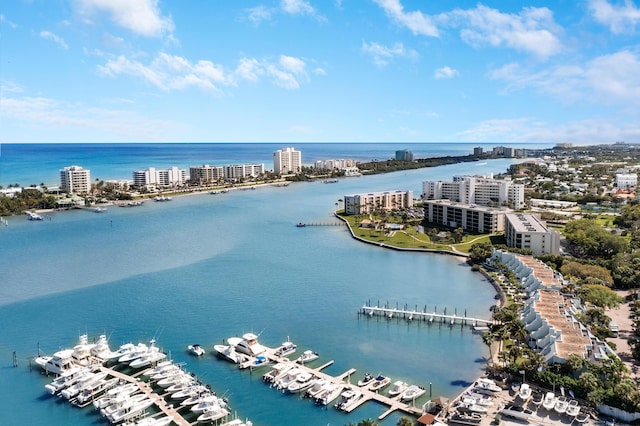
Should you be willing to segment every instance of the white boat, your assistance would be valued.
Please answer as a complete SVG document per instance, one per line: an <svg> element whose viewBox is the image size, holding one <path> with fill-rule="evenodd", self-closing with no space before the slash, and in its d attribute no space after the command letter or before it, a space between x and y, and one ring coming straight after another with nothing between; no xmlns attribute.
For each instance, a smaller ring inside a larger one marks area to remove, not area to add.
<svg viewBox="0 0 640 426"><path fill-rule="evenodd" d="M543 407L548 411L553 410L554 407L557 401L557 397L556 399L554 392L547 392L542 403Z"/></svg>
<svg viewBox="0 0 640 426"><path fill-rule="evenodd" d="M506 416L525 421L529 421L534 416L534 412L521 406L517 405L508 405L500 411L502 415Z"/></svg>
<svg viewBox="0 0 640 426"><path fill-rule="evenodd" d="M160 202L166 201L170 201L173 199L169 196L159 195L155 197L154 196L154 200Z"/></svg>
<svg viewBox="0 0 640 426"><path fill-rule="evenodd" d="M310 350L305 350L302 355L296 359L296 362L301 364L305 364L306 363L311 362L319 358L319 354Z"/></svg>
<svg viewBox="0 0 640 426"><path fill-rule="evenodd" d="M479 414L475 413L471 413L467 414L458 412L454 412L448 419L447 424L458 424L472 426L478 425L482 422L482 418Z"/></svg>
<svg viewBox="0 0 640 426"><path fill-rule="evenodd" d="M532 397L532 403L538 407L541 406L544 400L544 394L541 392L533 392Z"/></svg>
<svg viewBox="0 0 640 426"><path fill-rule="evenodd" d="M229 411L222 407L214 407L207 409L198 416L197 421L199 423L210 423L225 417L229 415Z"/></svg>
<svg viewBox="0 0 640 426"><path fill-rule="evenodd" d="M477 404L485 407L494 405L494 403L491 397L487 395L471 392L470 392L465 396L474 400L476 405Z"/></svg>
<svg viewBox="0 0 640 426"><path fill-rule="evenodd" d="M376 377L369 390L376 392L384 388L389 385L391 381L390 377L380 375Z"/></svg>
<svg viewBox="0 0 640 426"><path fill-rule="evenodd" d="M476 381L476 383L474 387L474 391L487 394L495 394L500 393L502 389L492 380L484 378L481 378Z"/></svg>
<svg viewBox="0 0 640 426"><path fill-rule="evenodd" d="M265 366L269 363L269 359L264 356L260 355L254 358L252 357L248 357L249 359L245 361L240 363L239 366L240 369L244 369L248 368L253 369L259 367Z"/></svg>
<svg viewBox="0 0 640 426"><path fill-rule="evenodd" d="M567 398L563 396L559 396L557 399L555 406L554 404L554 409L557 413L562 414L566 412L569 402Z"/></svg>
<svg viewBox="0 0 640 426"><path fill-rule="evenodd" d="M527 401L532 395L532 390L528 383L522 383L520 386L518 394L521 400L523 401Z"/></svg>
<svg viewBox="0 0 640 426"><path fill-rule="evenodd" d="M192 354L196 356L202 356L205 354L205 350L198 344L193 344L188 346L188 351Z"/></svg>
<svg viewBox="0 0 640 426"><path fill-rule="evenodd" d="M195 379L186 372L180 372L170 376L166 377L160 380L156 384L163 388L167 388L173 385L183 383L192 383Z"/></svg>
<svg viewBox="0 0 640 426"><path fill-rule="evenodd" d="M365 373L364 377L357 382L358 386L363 387L367 386L375 381L375 377L368 373Z"/></svg>
<svg viewBox="0 0 640 426"><path fill-rule="evenodd" d="M578 401L574 400L570 400L566 409L566 413L568 416L575 417L579 414L580 410L580 407Z"/></svg>
<svg viewBox="0 0 640 426"><path fill-rule="evenodd" d="M73 349L66 349L55 352L53 356L39 356L34 359L34 362L44 370L46 374L51 373L58 375L78 367L74 362L73 357Z"/></svg>
<svg viewBox="0 0 640 426"><path fill-rule="evenodd" d="M165 389L165 392L171 395L187 390L195 386L199 385L200 384L194 381L185 381L183 382L176 383L170 386Z"/></svg>
<svg viewBox="0 0 640 426"><path fill-rule="evenodd" d="M315 401L315 405L322 405L326 406L339 397L344 387L339 384L335 384L331 383L326 389L316 396Z"/></svg>
<svg viewBox="0 0 640 426"><path fill-rule="evenodd" d="M150 399L144 399L140 401L127 407L122 408L111 415L107 418L113 423L119 423L127 420L132 419L138 416L145 410L154 404L154 401Z"/></svg>
<svg viewBox="0 0 640 426"><path fill-rule="evenodd" d="M299 374L294 382L289 384L286 390L290 393L299 393L304 391L312 386L316 379L316 377L311 373L307 371L304 371Z"/></svg>
<svg viewBox="0 0 640 426"><path fill-rule="evenodd" d="M587 420L589 420L591 416L587 413L585 412L581 412L575 417L575 421L582 424L583 423L587 422Z"/></svg>
<svg viewBox="0 0 640 426"><path fill-rule="evenodd" d="M143 343L139 343L131 348L128 352L118 358L118 363L128 364L134 360L138 358L148 351L148 346Z"/></svg>
<svg viewBox="0 0 640 426"><path fill-rule="evenodd" d="M65 399L70 400L81 392L86 388L92 387L95 383L100 381L106 378L107 374L106 372L100 372L96 373L89 373L80 379L73 385L64 389L60 393Z"/></svg>
<svg viewBox="0 0 640 426"><path fill-rule="evenodd" d="M299 374L304 371L296 367L289 370L279 379L275 380L275 387L279 389L286 389L291 383L295 382Z"/></svg>
<svg viewBox="0 0 640 426"><path fill-rule="evenodd" d="M229 345L234 346L236 351L250 356L256 357L263 354L267 349L258 342L258 336L252 333L245 333L241 339L235 338L231 338L227 339Z"/></svg>
<svg viewBox="0 0 640 426"><path fill-rule="evenodd" d="M133 368L140 368L148 366L153 364L164 359L167 355L160 351L160 349L153 345L151 345L146 353L144 353L139 357L130 362L129 366Z"/></svg>
<svg viewBox="0 0 640 426"><path fill-rule="evenodd" d="M91 371L85 367L75 367L65 371L61 374L54 380L50 383L45 385L45 389L52 395L72 385L77 381L84 375L88 374Z"/></svg>
<svg viewBox="0 0 640 426"><path fill-rule="evenodd" d="M197 405L198 404L205 401L212 396L215 396L215 394L207 390L208 391L201 392L200 394L194 395L180 402L181 407Z"/></svg>
<svg viewBox="0 0 640 426"><path fill-rule="evenodd" d="M284 342L283 342L280 347L275 350L274 354L279 357L284 357L293 353L296 351L297 347L295 344L288 340Z"/></svg>
<svg viewBox="0 0 640 426"><path fill-rule="evenodd" d="M136 383L126 383L121 385L117 385L113 388L108 390L103 396L93 402L94 407L97 409L101 409L118 402L119 401L124 401L129 397L139 392L140 389Z"/></svg>
<svg viewBox="0 0 640 426"><path fill-rule="evenodd" d="M272 370L271 370L263 375L263 380L268 383L274 383L278 380L282 378L285 374L295 366L290 363L278 363L273 366Z"/></svg>
<svg viewBox="0 0 640 426"><path fill-rule="evenodd" d="M100 409L100 412L103 417L111 418L113 414L120 410L129 408L138 403L149 399L146 394L142 394L130 395L120 395L111 403Z"/></svg>
<svg viewBox="0 0 640 426"><path fill-rule="evenodd" d="M330 381L326 379L321 378L316 380L315 380L311 387L308 388L305 393L305 397L314 398L323 391L326 390L331 383Z"/></svg>
<svg viewBox="0 0 640 426"><path fill-rule="evenodd" d="M154 368L149 369L143 372L142 375L147 377L151 377L157 374L163 373L165 371L174 370L179 369L179 366L174 364L171 360L167 360L157 364Z"/></svg>
<svg viewBox="0 0 640 426"><path fill-rule="evenodd" d="M416 399L423 395L426 391L425 388L417 385L411 385L403 392L402 393L400 399L403 401L411 401Z"/></svg>
<svg viewBox="0 0 640 426"><path fill-rule="evenodd" d="M207 387L203 385L194 383L178 391L171 393L171 400L183 400L188 399L192 397L199 396L208 391Z"/></svg>
<svg viewBox="0 0 640 426"><path fill-rule="evenodd" d="M202 413L208 410L214 410L219 408L223 408L226 404L222 399L212 394L209 397L203 398L203 400L197 404L193 405L190 410L191 412L198 413Z"/></svg>
<svg viewBox="0 0 640 426"><path fill-rule="evenodd" d="M139 426L168 426L172 421L173 423L173 418L168 416L161 417L147 417L140 420L133 424Z"/></svg>
<svg viewBox="0 0 640 426"><path fill-rule="evenodd" d="M186 373L180 366L176 365L166 367L162 368L161 371L155 373L149 376L151 381L158 381L170 376L173 376L177 374L184 374Z"/></svg>
<svg viewBox="0 0 640 426"><path fill-rule="evenodd" d="M352 388L348 388L340 394L340 398L335 405L336 408L343 411L350 411L350 408L357 404L359 400L363 398L363 393L358 390Z"/></svg>
<svg viewBox="0 0 640 426"><path fill-rule="evenodd" d="M233 363L239 364L245 360L245 356L236 352L234 346L230 345L224 345L220 344L218 345L214 345L214 349L218 355L224 359Z"/></svg>
<svg viewBox="0 0 640 426"><path fill-rule="evenodd" d="M132 343L128 343L121 345L117 350L112 352L110 355L105 358L108 361L116 361L121 357L131 352L135 347L136 346Z"/></svg>
<svg viewBox="0 0 640 426"><path fill-rule="evenodd" d="M409 385L405 382L404 382L400 380L395 382L394 382L392 386L389 390L388 393L389 397L394 397L399 395L407 389Z"/></svg>
<svg viewBox="0 0 640 426"><path fill-rule="evenodd" d="M90 354L95 357L103 361L110 359L114 352L110 349L107 337L106 335L100 335L97 341L94 346L90 348Z"/></svg>
<svg viewBox="0 0 640 426"><path fill-rule="evenodd" d="M101 396L103 393L112 388L118 383L119 379L117 378L113 378L111 379L105 379L97 381L90 386L85 388L77 395L76 399L78 405L82 405L86 404L95 399Z"/></svg>

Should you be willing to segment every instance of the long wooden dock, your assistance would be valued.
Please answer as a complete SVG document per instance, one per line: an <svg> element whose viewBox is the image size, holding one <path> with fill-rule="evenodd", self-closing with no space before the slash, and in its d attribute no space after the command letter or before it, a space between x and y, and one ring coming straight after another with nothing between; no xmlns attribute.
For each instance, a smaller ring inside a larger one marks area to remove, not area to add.
<svg viewBox="0 0 640 426"><path fill-rule="evenodd" d="M387 306L383 307L377 306L372 306L365 304L358 313L367 316L380 316L388 318L386 319L402 318L408 321L416 320L417 321L425 321L429 323L438 322L442 323L468 325L473 327L484 326L488 326L493 324L493 320L489 319L476 318L466 316L466 309L463 315L459 315L455 309L453 314L447 312L446 307L443 312L428 311L426 305L422 311L416 308L410 310L406 306L402 308L397 307L395 308Z"/></svg>

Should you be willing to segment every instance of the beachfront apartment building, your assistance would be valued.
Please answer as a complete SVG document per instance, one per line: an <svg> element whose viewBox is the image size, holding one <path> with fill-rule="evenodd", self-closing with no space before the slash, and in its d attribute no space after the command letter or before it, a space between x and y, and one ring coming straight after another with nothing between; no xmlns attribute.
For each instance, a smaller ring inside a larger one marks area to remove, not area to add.
<svg viewBox="0 0 640 426"><path fill-rule="evenodd" d="M224 178L223 166L213 166L205 164L201 166L196 166L190 167L189 172L189 179L192 184L199 184L215 182L225 179Z"/></svg>
<svg viewBox="0 0 640 426"><path fill-rule="evenodd" d="M423 200L424 218L429 222L453 228L461 228L469 232L488 233L496 233L504 230L504 220L506 212L511 211L504 208L498 208L482 206L471 204L458 203L447 199L439 199L437 200Z"/></svg>
<svg viewBox="0 0 640 426"><path fill-rule="evenodd" d="M159 170L152 167L145 170L133 171L133 187L150 189L158 187L165 187L178 186L184 184L186 181L186 174L185 170L174 167L167 169Z"/></svg>
<svg viewBox="0 0 640 426"><path fill-rule="evenodd" d="M559 232L546 226L536 215L520 213L509 213L505 215L505 230L504 234L507 246L520 249L528 249L532 251L534 255L549 254L559 255L560 251L560 236Z"/></svg>
<svg viewBox="0 0 640 426"><path fill-rule="evenodd" d="M469 176L454 176L453 181L423 181L422 200L434 200L447 199L459 203L470 204L493 207L502 206L507 206L516 209L521 209L525 207L524 198L524 192L525 188L524 184L516 184L510 179L495 179L491 176L487 177Z"/></svg>
<svg viewBox="0 0 640 426"><path fill-rule="evenodd" d="M590 329L578 321L577 317L583 310L579 299L569 296L565 297L561 291L566 282L560 273L555 272L547 265L531 256L526 256L495 250L489 263L506 265L516 276L523 288L523 293L527 295L524 306L520 313L520 319L529 334L529 347L538 353L542 354L548 364L565 363L571 355L577 355L592 362L601 362L608 359L610 355L617 356L607 344L591 333Z"/></svg>
<svg viewBox="0 0 640 426"><path fill-rule="evenodd" d="M277 174L292 174L300 173L302 169L302 155L300 151L296 150L292 147L288 147L283 149L275 151L273 155L274 173Z"/></svg>
<svg viewBox="0 0 640 426"><path fill-rule="evenodd" d="M350 159L330 159L326 160L319 160L314 163L314 168L320 170L337 170L335 169L342 170L348 168L356 167L356 160Z"/></svg>
<svg viewBox="0 0 640 426"><path fill-rule="evenodd" d="M413 153L410 151L405 149L403 150L399 150L395 151L395 159L398 161L412 162L414 159Z"/></svg>
<svg viewBox="0 0 640 426"><path fill-rule="evenodd" d="M64 191L70 194L79 193L88 193L91 189L91 180L90 171L79 166L72 166L64 167L60 172L60 182L61 180L60 188Z"/></svg>
<svg viewBox="0 0 640 426"><path fill-rule="evenodd" d="M265 170L264 164L238 164L234 165L227 165L223 166L223 174L225 180L235 180L244 178L249 177L254 178L264 174Z"/></svg>
<svg viewBox="0 0 640 426"><path fill-rule="evenodd" d="M409 208L413 207L413 191L406 191L397 190L393 191L376 192L372 193L348 195L344 196L345 214L354 215L368 214L377 210L383 210L387 211L391 210Z"/></svg>

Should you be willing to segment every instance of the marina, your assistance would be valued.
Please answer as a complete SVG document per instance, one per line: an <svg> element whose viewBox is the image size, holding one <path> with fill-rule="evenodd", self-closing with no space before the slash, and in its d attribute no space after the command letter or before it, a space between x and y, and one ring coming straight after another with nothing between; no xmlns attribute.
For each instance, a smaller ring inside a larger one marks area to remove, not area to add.
<svg viewBox="0 0 640 426"><path fill-rule="evenodd" d="M494 320L468 317L465 310L464 315L458 315L456 308L453 314L447 314L447 308L441 313L436 312L436 308L432 311L427 311L427 306L425 305L422 311L418 310L417 306L413 309L408 309L406 304L404 308L392 308L387 306L383 307L377 306L372 306L365 304L358 313L369 317L373 316L384 317L388 319L399 318L405 319L408 321L416 320L417 321L424 321L430 323L447 323L451 325L459 324L464 325L469 325L475 328L480 327L486 327L492 325Z"/></svg>

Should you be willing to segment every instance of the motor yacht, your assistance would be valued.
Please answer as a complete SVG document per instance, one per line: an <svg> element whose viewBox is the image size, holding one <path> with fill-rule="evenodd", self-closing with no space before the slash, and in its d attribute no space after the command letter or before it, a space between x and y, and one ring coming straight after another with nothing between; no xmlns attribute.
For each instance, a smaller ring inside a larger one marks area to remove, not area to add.
<svg viewBox="0 0 640 426"><path fill-rule="evenodd" d="M227 339L229 345L234 346L236 351L250 356L256 357L263 354L267 349L258 342L258 336L252 333L245 333L241 339L235 338L231 338Z"/></svg>
<svg viewBox="0 0 640 426"><path fill-rule="evenodd" d="M330 381L326 379L322 378L315 380L311 387L308 388L305 393L305 396L311 398L315 398L318 394L327 389L329 385L331 385Z"/></svg>
<svg viewBox="0 0 640 426"><path fill-rule="evenodd" d="M101 397L93 401L93 404L96 409L101 409L118 402L123 401L135 394L139 393L140 389L136 383L124 383L126 384L116 385L114 388L107 390L105 394Z"/></svg>
<svg viewBox="0 0 640 426"><path fill-rule="evenodd" d="M390 377L380 375L376 377L369 390L376 392L384 388L389 385L391 381Z"/></svg>
<svg viewBox="0 0 640 426"><path fill-rule="evenodd" d="M94 346L90 348L90 353L92 356L97 358L104 362L110 358L113 354L113 351L110 349L107 336L105 335L100 335L97 341Z"/></svg>
<svg viewBox="0 0 640 426"><path fill-rule="evenodd" d="M288 393L299 393L304 391L313 385L316 378L311 372L303 371L297 376L295 381L289 384L290 385L286 388Z"/></svg>
<svg viewBox="0 0 640 426"><path fill-rule="evenodd" d="M418 398L423 395L426 391L425 388L417 385L411 385L403 392L402 393L400 399L403 401L412 401Z"/></svg>
<svg viewBox="0 0 640 426"><path fill-rule="evenodd" d="M236 351L234 346L230 345L224 345L220 344L218 345L214 345L214 349L218 355L224 359L233 363L238 364L242 362L246 359L245 355L240 354Z"/></svg>
<svg viewBox="0 0 640 426"><path fill-rule="evenodd" d="M101 415L110 419L113 414L119 411L124 409L128 409L142 401L148 400L147 395L141 393L139 394L127 396L119 395L116 400L102 408L100 410Z"/></svg>
<svg viewBox="0 0 640 426"><path fill-rule="evenodd" d="M278 389L286 389L291 383L295 382L299 374L304 371L296 367L291 369L284 375L279 379L275 381L275 387Z"/></svg>
<svg viewBox="0 0 640 426"><path fill-rule="evenodd" d="M488 394L495 394L499 393L502 389L492 380L485 378L481 378L476 381L474 388L474 391L481 393Z"/></svg>
<svg viewBox="0 0 640 426"><path fill-rule="evenodd" d="M193 344L188 346L188 351L193 355L198 356L202 356L205 354L205 350L198 344Z"/></svg>
<svg viewBox="0 0 640 426"><path fill-rule="evenodd" d="M202 399L199 403L197 403L191 407L190 411L196 413L202 413L208 410L218 409L222 408L227 405L222 399L212 394Z"/></svg>
<svg viewBox="0 0 640 426"><path fill-rule="evenodd" d="M167 426L173 422L173 418L168 416L164 416L162 417L147 417L137 421L135 424L137 426Z"/></svg>
<svg viewBox="0 0 640 426"><path fill-rule="evenodd" d="M338 410L347 411L359 401L363 397L363 393L353 388L348 388L342 392L340 396L340 399L336 402L335 406Z"/></svg>
<svg viewBox="0 0 640 426"><path fill-rule="evenodd" d="M118 358L118 363L124 364L128 364L134 360L138 358L148 351L148 346L143 343L139 343L132 347L123 355Z"/></svg>
<svg viewBox="0 0 640 426"><path fill-rule="evenodd" d="M274 383L278 380L282 378L285 374L295 366L290 363L278 363L273 366L272 370L271 370L263 375L263 380L268 383Z"/></svg>
<svg viewBox="0 0 640 426"><path fill-rule="evenodd" d="M364 377L357 382L358 386L363 387L367 386L372 383L374 382L375 378L376 377L368 373L365 373Z"/></svg>
<svg viewBox="0 0 640 426"><path fill-rule="evenodd" d="M90 369L85 367L74 367L63 372L54 380L52 382L45 385L45 389L52 395L72 385L77 381L82 378L83 375L90 373Z"/></svg>
<svg viewBox="0 0 640 426"><path fill-rule="evenodd" d="M74 349L66 349L55 352L52 356L39 356L34 359L34 362L43 369L46 374L52 373L58 375L78 367L73 358Z"/></svg>
<svg viewBox="0 0 640 426"><path fill-rule="evenodd" d="M179 369L179 366L174 364L172 360L167 360L157 364L154 368L148 369L141 374L146 377L151 377L157 374L164 373L162 372L167 371Z"/></svg>
<svg viewBox="0 0 640 426"><path fill-rule="evenodd" d="M217 406L219 407L212 407L207 409L200 414L197 419L197 423L210 423L223 418L229 415L229 411L225 408Z"/></svg>
<svg viewBox="0 0 640 426"><path fill-rule="evenodd" d="M95 383L100 381L106 378L107 374L106 372L98 372L96 373L89 373L84 376L80 379L74 384L62 390L59 394L65 398L65 399L70 400L81 392L86 388L92 387Z"/></svg>
<svg viewBox="0 0 640 426"><path fill-rule="evenodd" d="M206 392L208 392L208 388L204 385L200 384L195 384L195 383L180 390L171 393L171 400L184 400L195 396L199 396Z"/></svg>
<svg viewBox="0 0 640 426"><path fill-rule="evenodd" d="M155 403L152 400L148 398L147 399L143 399L136 403L130 405L126 407L121 408L112 414L107 417L111 423L119 423L127 420L132 419L138 416L145 410Z"/></svg>
<svg viewBox="0 0 640 426"><path fill-rule="evenodd" d="M149 347L148 351L140 356L129 363L129 366L133 368L140 368L148 366L162 360L168 356L165 353L161 352L160 349L153 345Z"/></svg>
<svg viewBox="0 0 640 426"><path fill-rule="evenodd" d="M86 387L77 395L76 400L77 405L83 406L93 400L99 397L103 394L108 390L112 388L118 383L119 379L115 378L107 379L97 381Z"/></svg>
<svg viewBox="0 0 640 426"><path fill-rule="evenodd" d="M207 400L216 394L208 390L207 390L195 395L194 395L180 402L180 406L183 407L196 405Z"/></svg>
<svg viewBox="0 0 640 426"><path fill-rule="evenodd" d="M319 354L310 350L305 350L302 355L296 359L296 362L302 364L308 363L313 361L319 358Z"/></svg>
<svg viewBox="0 0 640 426"><path fill-rule="evenodd" d="M399 395L407 389L409 385L405 382L404 382L400 380L395 382L394 382L392 386L389 390L388 393L389 397L394 397Z"/></svg>
<svg viewBox="0 0 640 426"><path fill-rule="evenodd" d="M508 405L500 411L502 415L506 416L525 421L529 421L534 415L534 412L519 405Z"/></svg>
<svg viewBox="0 0 640 426"><path fill-rule="evenodd" d="M164 378L155 383L159 386L163 388L167 388L173 385L183 383L191 383L195 380L191 375L185 372L179 372L172 375Z"/></svg>
<svg viewBox="0 0 640 426"><path fill-rule="evenodd" d="M326 406L339 397L342 392L344 388L341 384L336 384L330 383L327 388L316 396L315 401L315 405L322 405Z"/></svg>
<svg viewBox="0 0 640 426"><path fill-rule="evenodd" d="M291 341L287 340L288 341L283 342L280 347L279 347L275 350L274 354L279 357L284 357L289 355L295 352L297 348L297 346L293 343Z"/></svg>

